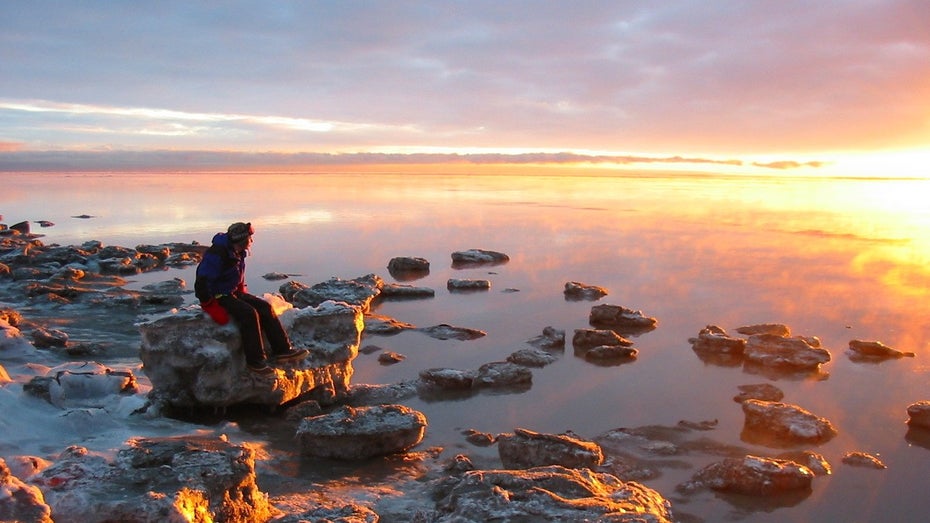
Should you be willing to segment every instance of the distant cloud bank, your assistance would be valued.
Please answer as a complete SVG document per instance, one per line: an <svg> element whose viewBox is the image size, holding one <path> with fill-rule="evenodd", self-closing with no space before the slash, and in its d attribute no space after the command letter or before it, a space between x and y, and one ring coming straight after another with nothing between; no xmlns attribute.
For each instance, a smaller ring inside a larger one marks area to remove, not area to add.
<svg viewBox="0 0 930 523"><path fill-rule="evenodd" d="M546 152L509 154L499 153L380 153L370 152L348 153L317 153L311 152L289 153L274 152L192 151L159 150L151 151L23 151L14 143L0 143L0 171L91 171L168 169L173 170L192 170L250 168L288 168L322 166L423 165L462 164L489 165L516 165L539 164L564 165L593 164L606 166L667 165L679 167L690 165L727 166L752 166L776 170L823 167L824 163L816 161L800 162L790 160L767 162L747 162L735 159L717 159L678 156L590 155L569 152L551 153Z"/></svg>

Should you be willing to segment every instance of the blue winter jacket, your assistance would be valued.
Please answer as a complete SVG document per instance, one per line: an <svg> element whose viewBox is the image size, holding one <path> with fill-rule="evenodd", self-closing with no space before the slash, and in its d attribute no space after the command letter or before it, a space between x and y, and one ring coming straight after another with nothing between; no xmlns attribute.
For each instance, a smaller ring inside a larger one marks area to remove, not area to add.
<svg viewBox="0 0 930 523"><path fill-rule="evenodd" d="M211 247L205 252L196 270L195 293L198 299L203 302L220 295L233 295L246 292L245 275L245 259L247 252L236 253L229 241L226 233L218 233L213 237Z"/></svg>

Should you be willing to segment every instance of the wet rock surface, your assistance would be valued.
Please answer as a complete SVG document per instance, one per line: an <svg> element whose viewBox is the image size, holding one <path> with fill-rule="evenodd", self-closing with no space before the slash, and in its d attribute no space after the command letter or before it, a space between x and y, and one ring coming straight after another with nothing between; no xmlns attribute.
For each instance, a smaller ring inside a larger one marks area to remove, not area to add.
<svg viewBox="0 0 930 523"><path fill-rule="evenodd" d="M477 470L465 472L444 482L439 489L435 522L482 522L498 520L515 521L578 522L593 521L616 522L670 522L674 520L669 504L660 494L635 482L625 482L611 475L556 466L549 466L520 471L498 470Z"/></svg>

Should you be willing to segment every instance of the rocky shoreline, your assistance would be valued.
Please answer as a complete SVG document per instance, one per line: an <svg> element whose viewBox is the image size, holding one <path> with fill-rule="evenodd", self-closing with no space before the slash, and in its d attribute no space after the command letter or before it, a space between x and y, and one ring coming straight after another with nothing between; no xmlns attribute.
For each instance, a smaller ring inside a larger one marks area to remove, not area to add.
<svg viewBox="0 0 930 523"><path fill-rule="evenodd" d="M548 434L518 427L506 434L467 433L467 441L476 446L496 446L501 468L478 469L465 453L442 459L442 449L417 449L430 420L402 403L413 396L441 399L447 395L476 394L487 389L528 390L535 369L553 363L552 351L565 350L567 334L550 326L505 360L489 362L476 369L424 369L416 380L386 385L351 384L352 362L358 355L363 336L415 330L438 339L478 339L482 331L446 324L418 327L372 313L372 304L384 299L417 299L431 296L432 289L388 283L374 273L351 280L333 279L310 286L290 280L266 298L274 304L295 344L312 352L306 362L277 369L269 379L255 379L246 372L234 325L217 326L195 306L183 307L186 283L174 278L136 292L124 289L126 275L197 263L204 246L178 243L124 248L90 241L78 246L45 245L25 227L0 227L0 382L11 406L41 399L77 427L171 417L182 410L231 408L245 404L277 409L293 428L297 454L333 460L401 460L416 464L392 486L399 492L389 504L365 491L318 497L313 506L296 506L262 491L259 452L247 443L235 443L222 436L131 437L111 460L76 444L41 456L3 449L0 466L1 520L62 521L396 521L438 522L534 519L540 521L679 521L673 502L706 489L759 497L810 496L817 476L831 473L831 465L813 449L837 435L833 422L783 400L785 395L772 384L746 384L735 398L746 416L742 440L772 449L771 455L757 456L742 448L710 443L704 436L716 422L683 420L673 427L619 428L589 439L572 433ZM816 374L833 356L814 336L792 336L788 325L768 324L739 327L736 337L711 324L689 341L699 359L755 367L765 373ZM576 353L599 365L635 361L638 353L630 337L657 329L659 320L617 304L592 305L588 328L575 330L569 342ZM111 368L93 360L107 351L106 344L75 340L44 318L78 316L101 308L118 321L130 321L141 335L140 368ZM715 458L672 492L658 493L642 484L679 459ZM915 356L872 340L850 340L849 358L872 361ZM396 281L410 281L429 268L429 261L413 257L391 259L386 266ZM473 249L451 254L457 267L506 264L507 254ZM580 282L566 282L564 299L597 302L610 291ZM904 406L913 431L930 431L930 400ZM491 288L488 280L449 279L451 292L481 292ZM885 467L877 457L852 450L842 461L850 466ZM52 312L31 316L38 309Z"/></svg>

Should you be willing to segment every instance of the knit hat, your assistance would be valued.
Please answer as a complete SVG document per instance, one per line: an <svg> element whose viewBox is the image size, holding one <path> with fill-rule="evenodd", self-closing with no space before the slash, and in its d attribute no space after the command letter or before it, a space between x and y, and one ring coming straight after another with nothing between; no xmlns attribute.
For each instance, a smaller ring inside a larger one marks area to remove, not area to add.
<svg viewBox="0 0 930 523"><path fill-rule="evenodd" d="M237 222L230 225L227 231L227 237L234 244L243 242L249 237L254 234L254 230L252 227L250 222L248 223Z"/></svg>

